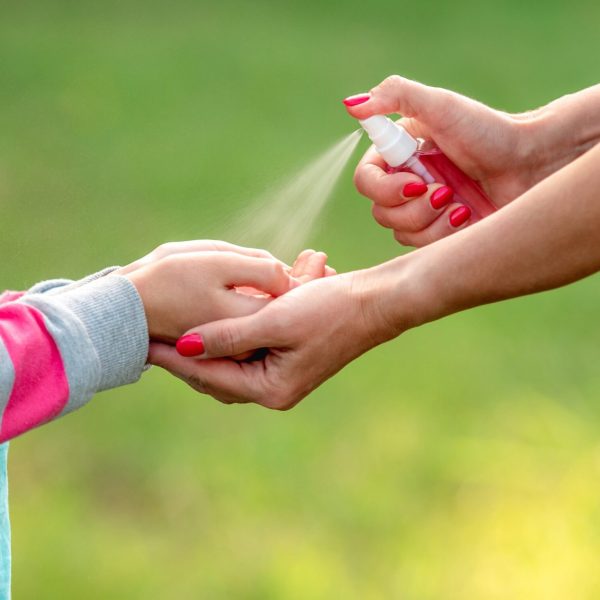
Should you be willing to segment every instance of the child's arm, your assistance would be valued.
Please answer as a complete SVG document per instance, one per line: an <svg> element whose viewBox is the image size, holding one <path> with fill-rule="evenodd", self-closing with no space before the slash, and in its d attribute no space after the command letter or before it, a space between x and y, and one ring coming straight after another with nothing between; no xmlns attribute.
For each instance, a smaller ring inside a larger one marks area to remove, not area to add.
<svg viewBox="0 0 600 600"><path fill-rule="evenodd" d="M136 381L141 375L147 356L148 337L143 305L135 288L125 277L107 276L56 294L31 293L0 306L0 443L80 407L88 401L95 392Z"/></svg>
<svg viewBox="0 0 600 600"><path fill-rule="evenodd" d="M10 292L0 296L0 443L83 406L96 392L134 382L140 377L146 363L149 336L174 341L194 323L255 312L301 281L332 273L325 265L326 257L323 253L304 252L290 275L286 267L265 252L222 245L215 251L196 251L202 242L189 242L155 254L132 269L126 267L118 273L109 274L105 271L76 282L66 282L62 286L39 284L26 293ZM236 283L252 286L267 293L264 297L251 297L235 292Z"/></svg>

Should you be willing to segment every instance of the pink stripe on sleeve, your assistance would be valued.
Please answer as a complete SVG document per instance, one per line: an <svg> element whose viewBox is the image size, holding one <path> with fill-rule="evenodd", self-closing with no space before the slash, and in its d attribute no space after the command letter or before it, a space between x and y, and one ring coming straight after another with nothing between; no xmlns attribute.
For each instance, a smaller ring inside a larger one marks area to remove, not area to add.
<svg viewBox="0 0 600 600"><path fill-rule="evenodd" d="M12 390L5 409L0 427L0 442L3 442L44 423L59 415L68 400L69 387L62 359L56 343L45 327L43 314L36 309L25 304L13 302L0 306L0 338L3 342L13 364L15 376Z"/></svg>
<svg viewBox="0 0 600 600"><path fill-rule="evenodd" d="M4 304L4 303L17 300L24 295L24 292L6 291L2 293L0 293L0 304Z"/></svg>

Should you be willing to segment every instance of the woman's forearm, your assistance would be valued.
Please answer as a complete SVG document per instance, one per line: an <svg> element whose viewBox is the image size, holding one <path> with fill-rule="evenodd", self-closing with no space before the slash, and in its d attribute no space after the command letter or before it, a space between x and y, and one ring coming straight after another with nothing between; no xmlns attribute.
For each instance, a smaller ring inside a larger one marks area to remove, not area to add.
<svg viewBox="0 0 600 600"><path fill-rule="evenodd" d="M366 272L368 277L377 281L384 292L380 294L378 312L385 315L385 321L399 333L405 329L475 306L558 287L592 274L600 269L600 144L569 165L532 188L513 203L468 229Z"/></svg>
<svg viewBox="0 0 600 600"><path fill-rule="evenodd" d="M523 134L521 140L525 147L519 149L524 155L531 154L538 157L538 164L546 166L546 175L549 175L583 154L600 141L600 84L559 98L540 108L520 115L513 115L520 123L519 127Z"/></svg>

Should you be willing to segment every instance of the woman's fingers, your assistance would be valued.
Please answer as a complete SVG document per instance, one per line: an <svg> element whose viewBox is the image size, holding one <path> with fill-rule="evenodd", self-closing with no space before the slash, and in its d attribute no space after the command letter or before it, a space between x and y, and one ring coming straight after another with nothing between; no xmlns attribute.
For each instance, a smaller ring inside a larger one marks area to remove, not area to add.
<svg viewBox="0 0 600 600"><path fill-rule="evenodd" d="M384 161L374 148L370 148L365 154L359 163L355 171L354 180L357 190L377 204L384 206L395 206L411 199L414 195L411 184L420 184L424 185L422 179L413 173L403 172L390 174L386 172Z"/></svg>
<svg viewBox="0 0 600 600"><path fill-rule="evenodd" d="M421 195L399 205L390 207L374 204L372 210L373 217L382 226L391 229L411 233L418 232L428 227L440 216L443 211L453 200L454 194L451 188L438 184L423 186L423 191Z"/></svg>
<svg viewBox="0 0 600 600"><path fill-rule="evenodd" d="M162 343L152 342L150 346L148 362L164 369L184 381L198 392L211 395L218 400L226 404L250 402L260 395L256 389L258 380L257 372L260 367L249 364L242 364L226 359L218 359L202 361L193 361L180 355L174 347Z"/></svg>
<svg viewBox="0 0 600 600"><path fill-rule="evenodd" d="M273 324L272 320L266 315L266 311L260 311L251 315L235 318L230 318L212 322L190 330L179 338L177 347L182 355L189 357L194 356L202 358L214 358L235 356L249 351L253 351L265 347L271 347L275 340L271 331ZM181 341L192 337L201 340L201 345L192 347L200 350L194 353L182 353L181 348Z"/></svg>
<svg viewBox="0 0 600 600"><path fill-rule="evenodd" d="M410 201L394 207L387 207L374 204L372 212L375 219L381 226L394 230L395 239L404 245L420 247L446 236L465 226L473 220L470 209L455 200L453 191L450 187L439 184L431 184L423 195Z"/></svg>
<svg viewBox="0 0 600 600"><path fill-rule="evenodd" d="M398 120L397 123L401 125L412 137L426 140L430 140L434 138L434 134L427 125L427 124L415 118L405 117Z"/></svg>
<svg viewBox="0 0 600 600"><path fill-rule="evenodd" d="M473 223L473 216L470 209L466 206L455 202L448 205L442 212L435 221L421 231L411 232L404 230L394 230L394 238L404 246L422 247L443 238Z"/></svg>

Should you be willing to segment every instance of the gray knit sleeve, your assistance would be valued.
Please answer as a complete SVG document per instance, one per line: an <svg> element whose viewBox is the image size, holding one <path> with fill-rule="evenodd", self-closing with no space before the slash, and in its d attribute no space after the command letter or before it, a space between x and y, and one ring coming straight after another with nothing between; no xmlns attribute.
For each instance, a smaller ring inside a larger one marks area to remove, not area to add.
<svg viewBox="0 0 600 600"><path fill-rule="evenodd" d="M26 293L29 294L46 293L50 294L59 293L81 286L101 278L120 268L117 266L111 266L89 275L78 280L74 280L61 278L42 281L37 283L29 289Z"/></svg>
<svg viewBox="0 0 600 600"><path fill-rule="evenodd" d="M63 360L70 390L70 396L62 415L81 406L96 392L135 382L140 378L145 366L149 343L147 325L143 304L135 286L125 277L110 274L79 285L63 287L60 293L29 293L18 301L36 307L44 316L46 326L57 345Z"/></svg>

